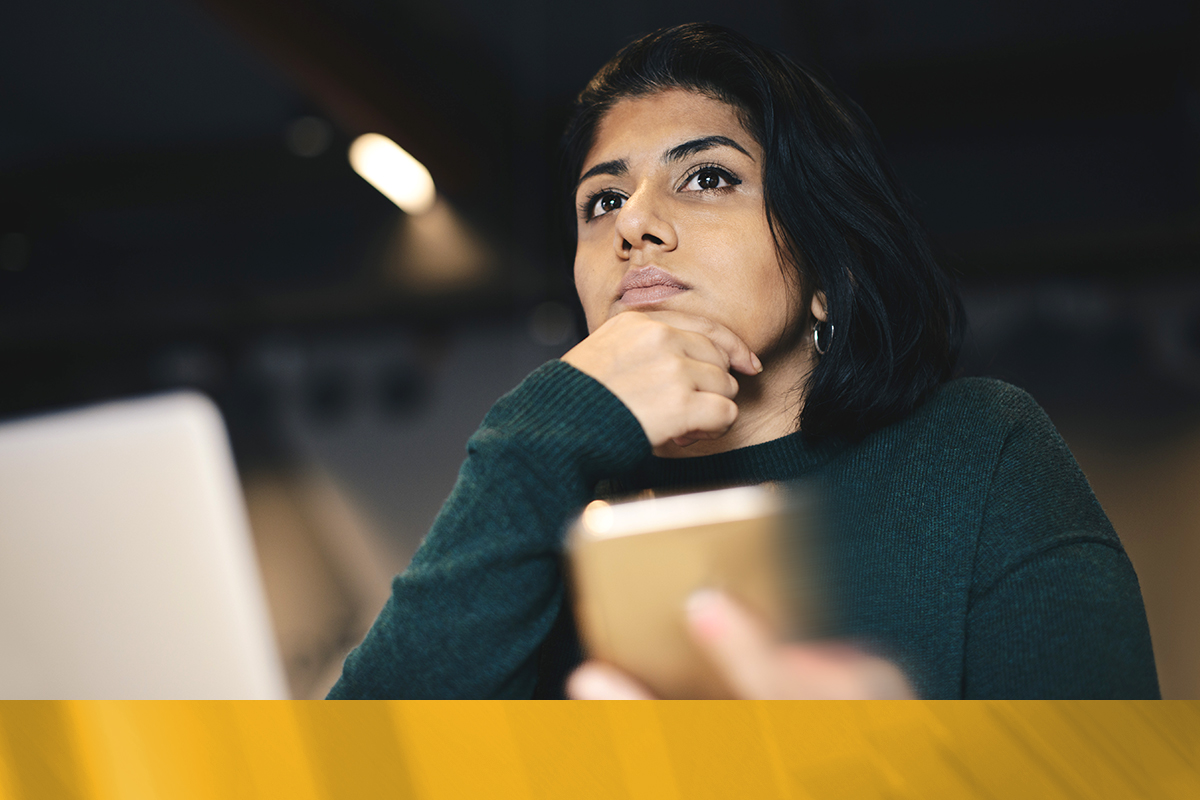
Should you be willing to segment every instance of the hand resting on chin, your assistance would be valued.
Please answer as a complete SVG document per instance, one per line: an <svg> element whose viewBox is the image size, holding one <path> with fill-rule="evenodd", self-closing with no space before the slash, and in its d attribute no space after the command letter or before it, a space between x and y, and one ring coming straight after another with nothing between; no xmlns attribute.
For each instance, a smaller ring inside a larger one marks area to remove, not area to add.
<svg viewBox="0 0 1200 800"><path fill-rule="evenodd" d="M600 382L629 408L642 427L653 448L672 441L682 447L701 439L715 439L723 435L737 419L738 409L734 401L739 386L730 369L752 377L763 371L760 360L736 334L719 324L695 315L666 311L639 312L627 311L610 318L561 359Z"/></svg>

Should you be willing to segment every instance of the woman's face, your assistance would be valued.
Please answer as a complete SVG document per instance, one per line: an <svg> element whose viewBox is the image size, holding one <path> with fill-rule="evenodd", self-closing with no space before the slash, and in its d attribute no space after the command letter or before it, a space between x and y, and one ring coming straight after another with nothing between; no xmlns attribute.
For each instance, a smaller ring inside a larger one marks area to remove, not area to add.
<svg viewBox="0 0 1200 800"><path fill-rule="evenodd" d="M743 339L754 352L768 356L782 347L795 350L799 289L793 276L781 266L769 228L763 198L762 149L740 124L735 110L725 103L691 91L671 89L647 96L621 100L602 118L576 190L578 242L574 267L576 285L591 331L622 311L664 309L697 315L726 326Z"/></svg>

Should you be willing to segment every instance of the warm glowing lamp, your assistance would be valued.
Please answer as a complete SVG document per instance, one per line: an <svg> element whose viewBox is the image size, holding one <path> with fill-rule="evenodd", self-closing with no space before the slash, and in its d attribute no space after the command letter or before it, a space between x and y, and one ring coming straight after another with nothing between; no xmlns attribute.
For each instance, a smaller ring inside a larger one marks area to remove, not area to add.
<svg viewBox="0 0 1200 800"><path fill-rule="evenodd" d="M349 148L349 161L358 174L407 213L415 215L428 211L434 204L436 193L432 178L425 166L387 137L372 132L358 137Z"/></svg>

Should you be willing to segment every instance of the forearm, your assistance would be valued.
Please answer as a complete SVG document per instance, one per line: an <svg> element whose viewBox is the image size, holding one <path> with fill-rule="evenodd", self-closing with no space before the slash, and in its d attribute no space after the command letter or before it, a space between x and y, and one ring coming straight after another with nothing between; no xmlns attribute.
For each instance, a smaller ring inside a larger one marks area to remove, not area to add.
<svg viewBox="0 0 1200 800"><path fill-rule="evenodd" d="M329 697L528 697L536 680L536 651L553 622L563 595L559 563L560 540L566 519L588 501L597 479L633 467L650 449L636 421L614 396L583 374L558 361L540 368L495 405L468 444L468 454L454 489L409 568L393 582L393 594L364 642L347 659L343 674Z"/></svg>

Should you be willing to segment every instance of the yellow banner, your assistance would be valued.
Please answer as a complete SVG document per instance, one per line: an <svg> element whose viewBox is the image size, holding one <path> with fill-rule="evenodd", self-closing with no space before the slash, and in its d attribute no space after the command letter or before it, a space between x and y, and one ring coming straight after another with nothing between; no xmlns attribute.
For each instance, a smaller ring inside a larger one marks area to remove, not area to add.
<svg viewBox="0 0 1200 800"><path fill-rule="evenodd" d="M1200 797L1200 702L655 702L651 703L391 702L338 703L316 702L0 702L0 798L72 800L172 800L248 798L303 800L390 798L546 798L648 800L699 800L703 798L921 798L1140 798L1192 800Z"/></svg>

